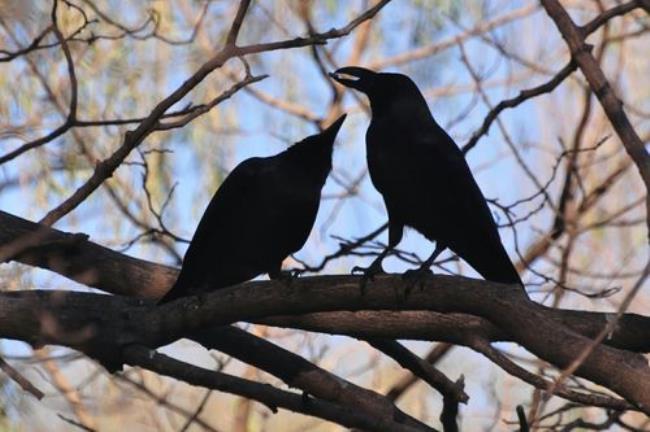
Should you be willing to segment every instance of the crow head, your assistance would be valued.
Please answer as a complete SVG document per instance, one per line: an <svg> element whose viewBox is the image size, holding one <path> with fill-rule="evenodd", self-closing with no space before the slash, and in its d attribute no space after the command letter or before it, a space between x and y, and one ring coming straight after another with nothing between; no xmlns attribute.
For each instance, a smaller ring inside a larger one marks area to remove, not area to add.
<svg viewBox="0 0 650 432"><path fill-rule="evenodd" d="M332 73L329 74L333 79L343 85L360 91L369 94L377 81L377 77L382 75L368 69L350 66L341 68Z"/></svg>
<svg viewBox="0 0 650 432"><path fill-rule="evenodd" d="M347 115L348 114L343 114L328 127L321 131L320 133L306 137L295 146L300 145L306 149L316 146L327 148L331 148L340 129Z"/></svg>
<svg viewBox="0 0 650 432"><path fill-rule="evenodd" d="M335 122L318 134L312 135L305 138L289 148L288 152L292 155L292 158L301 160L305 166L316 164L325 166L328 173L331 166L331 158L333 147L337 134L346 118L346 114L342 114Z"/></svg>
<svg viewBox="0 0 650 432"><path fill-rule="evenodd" d="M311 135L296 143L294 147L300 144L302 148L303 147L309 147L313 145L317 145L321 144L325 146L332 146L339 131L344 121L348 114L343 114L329 126L317 134Z"/></svg>
<svg viewBox="0 0 650 432"><path fill-rule="evenodd" d="M410 105L417 110L421 110L427 107L426 102L415 84L408 76L397 73L379 73L360 67L343 67L329 74L334 80L347 87L355 89L364 93L368 96L374 114L379 114L392 106L398 105L402 109L406 108ZM403 108L402 105L408 105Z"/></svg>
<svg viewBox="0 0 650 432"><path fill-rule="evenodd" d="M331 142L332 145L343 123L347 116L347 114L343 114L335 121L331 125L321 132L320 136L324 139L332 141Z"/></svg>

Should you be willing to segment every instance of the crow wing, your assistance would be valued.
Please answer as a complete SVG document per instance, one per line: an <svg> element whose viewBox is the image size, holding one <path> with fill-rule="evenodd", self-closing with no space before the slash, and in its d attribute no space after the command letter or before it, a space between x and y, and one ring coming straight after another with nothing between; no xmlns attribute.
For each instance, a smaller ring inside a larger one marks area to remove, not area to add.
<svg viewBox="0 0 650 432"><path fill-rule="evenodd" d="M215 194L202 217L184 258L181 272L174 286L160 302L165 302L181 297L237 284L278 268L287 255L300 249L306 240L316 217L321 190L300 193L301 189L291 186L291 167L286 167L282 155L266 158L251 158L238 165L229 175Z"/></svg>
<svg viewBox="0 0 650 432"><path fill-rule="evenodd" d="M448 247L466 261L486 279L506 283L522 283L501 242L498 231L484 197L475 180L461 152L448 134L431 119L397 119L393 116L390 120L386 118L372 121L367 133L368 163L373 183L384 198L390 218L414 228L431 240L439 242Z"/></svg>

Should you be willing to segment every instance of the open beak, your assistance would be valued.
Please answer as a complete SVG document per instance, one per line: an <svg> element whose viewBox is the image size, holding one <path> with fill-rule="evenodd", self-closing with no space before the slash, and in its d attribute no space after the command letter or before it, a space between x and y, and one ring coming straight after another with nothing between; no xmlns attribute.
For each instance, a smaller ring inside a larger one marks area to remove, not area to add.
<svg viewBox="0 0 650 432"><path fill-rule="evenodd" d="M365 84L369 83L369 78L376 74L376 73L368 69L351 66L341 68L329 74L329 76L339 83L345 86L363 91Z"/></svg>

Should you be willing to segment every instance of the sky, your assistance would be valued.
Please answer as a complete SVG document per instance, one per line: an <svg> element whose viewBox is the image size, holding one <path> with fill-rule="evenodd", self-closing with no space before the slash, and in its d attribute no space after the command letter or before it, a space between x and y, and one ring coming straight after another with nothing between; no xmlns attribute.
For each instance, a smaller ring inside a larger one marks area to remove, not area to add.
<svg viewBox="0 0 650 432"><path fill-rule="evenodd" d="M153 135L144 146L148 146L160 139L173 153L168 174L178 185L171 204L174 231L183 237L190 237L216 185L206 185L206 179L225 174L246 158L272 155L284 150L286 146L316 132L315 128L261 103L244 91L222 104L224 125L236 124L242 131L234 136L213 136L199 133L200 122L191 123L181 131ZM394 1L380 13L374 37L380 40L375 50L361 59L363 65L433 41L439 41L463 31L444 14L459 15L461 27L473 25L475 11L459 10L459 2L441 2L443 7L421 15L403 2ZM387 221L382 200L367 177L361 184L359 196L341 202L330 199L322 202L316 224L305 246L296 257L316 265L323 256L336 250L337 244L332 235L354 238L372 231ZM288 96L305 103L313 113L324 115L330 98L328 86L310 60L307 48L263 54L251 61L253 73L269 73L269 78L253 86L277 97ZM552 156L537 147L566 137L561 116L551 123L545 108L556 104L571 105L565 83L557 92L503 113L501 118L526 161L543 183L550 177ZM469 154L468 161L486 197L508 204L529 195L534 189L508 151L496 124ZM384 70L409 74L422 90L435 90L471 85L472 80L462 62L460 49L456 45L431 58ZM343 105L349 115L338 137L334 155L334 169L338 175L353 178L366 167L364 135L369 119L350 92L346 92ZM480 125L489 108L471 92L461 92L428 100L432 114L462 146ZM94 241L116 248L136 230L125 226L118 226L105 216L106 193L97 190L93 197L56 225L59 229L86 232ZM522 69L515 64L504 61L499 53L478 39L471 39L463 46L475 69L489 75L489 81L512 81L513 85L488 88L486 93L492 104L516 94L521 85L515 79ZM23 188L4 191L0 194L0 209L36 221L91 174L87 171L73 177L57 174L57 182L69 188L57 194L28 193ZM488 396L478 389L498 379L509 380L476 355L464 349L442 363L442 369L453 377L465 374L472 400L471 413L480 411ZM541 57L553 54L552 46L559 41L554 32L548 33L548 19L538 11L521 23L506 26L490 33L519 53L531 56L522 46L543 35L547 40L534 46ZM162 81L156 81L168 95L193 72L196 59L188 59L181 48L166 48L188 63L177 61L166 70ZM253 27L264 15L261 8L252 10L244 28L243 40L271 40L282 36L279 29ZM318 29L326 29L346 23L350 14L336 2L325 2L317 19ZM32 270L28 280L36 288L86 289L74 283L41 270ZM433 251L433 244L409 229L399 247L425 257ZM550 214L543 213L528 220L519 231L519 240L523 246L536 236L535 228L546 228ZM174 265L174 260L149 246L139 244L127 251L130 255ZM522 1L493 1L488 3L491 13L503 14L529 4ZM346 273L354 266L368 263L355 258L336 261L326 268L326 273ZM352 37L330 44L337 62L343 61L351 49ZM28 168L29 153L21 161L1 167L0 175L9 178ZM133 94L128 109L144 114L153 102L143 94ZM207 81L177 105L203 102L209 92ZM101 81L82 71L87 92L103 92ZM511 257L516 260L512 233L506 229L500 231ZM384 265L389 272L402 272L409 267L390 257ZM340 194L341 187L330 177L323 191L324 196ZM18 120L31 105L7 107L11 120ZM155 56L161 45L155 42L133 42L146 45L148 55ZM26 353L22 345L4 342L5 352ZM5 151L16 146L17 140L0 138L0 146ZM115 148L120 142L115 129L111 140L97 145ZM65 136L47 145L52 148L70 145L69 138ZM225 12L223 3L216 2L213 11L215 16ZM30 29L18 26L20 37L27 41ZM540 201L515 210L520 217ZM527 88L548 78L543 76L524 83ZM409 345L423 353L428 344ZM55 126L62 120L52 115L48 122ZM432 408L438 410L436 395L431 395ZM429 25L432 19L440 20L441 27ZM465 265L462 270L468 275L476 275ZM108 93L97 99L109 101L112 96ZM59 59L58 65L64 77L64 63ZM123 14L128 17L130 9L127 3ZM556 63L548 67L553 71L562 64ZM35 137L47 131L31 131ZM118 169L118 175L133 167ZM170 351L182 354L184 347ZM464 363L455 362L461 355ZM503 217L495 212L498 221Z"/></svg>

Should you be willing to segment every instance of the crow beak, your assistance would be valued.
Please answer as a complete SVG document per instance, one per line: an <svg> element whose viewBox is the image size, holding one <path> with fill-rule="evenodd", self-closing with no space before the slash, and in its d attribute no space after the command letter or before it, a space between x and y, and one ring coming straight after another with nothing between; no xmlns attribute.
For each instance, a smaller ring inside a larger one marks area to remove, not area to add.
<svg viewBox="0 0 650 432"><path fill-rule="evenodd" d="M342 85L362 91L365 89L370 80L376 73L368 69L357 67L343 67L330 74L329 72L329 76Z"/></svg>
<svg viewBox="0 0 650 432"><path fill-rule="evenodd" d="M347 114L342 114L338 119L322 132L322 134L330 136L333 142L344 121L346 118Z"/></svg>

